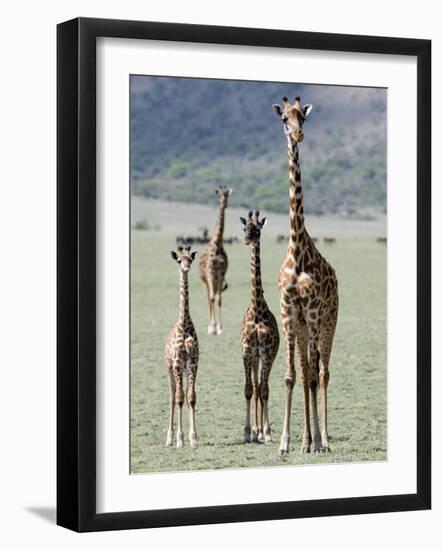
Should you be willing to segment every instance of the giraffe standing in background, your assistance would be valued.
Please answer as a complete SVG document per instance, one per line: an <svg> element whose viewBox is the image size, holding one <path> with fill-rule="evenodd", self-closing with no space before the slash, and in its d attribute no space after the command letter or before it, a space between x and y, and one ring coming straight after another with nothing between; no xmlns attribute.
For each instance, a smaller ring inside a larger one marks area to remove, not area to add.
<svg viewBox="0 0 442 550"><path fill-rule="evenodd" d="M223 236L224 230L225 210L228 205L228 198L233 190L222 186L215 190L219 200L219 214L214 233L206 249L200 257L199 268L200 277L206 292L208 303L208 334L213 335L220 335L222 331L221 309L222 299L221 294L228 286L225 280L225 276L228 266L228 258L223 246ZM215 302L217 306L217 314L215 311Z"/></svg>
<svg viewBox="0 0 442 550"><path fill-rule="evenodd" d="M259 221L259 212L255 212L255 217L250 210L248 219L240 218L245 233L244 244L252 244L251 259L251 285L252 291L251 302L244 317L241 329L241 337L242 353L245 375L246 420L243 439L245 444L252 441L268 443L272 442L268 411L269 386L268 382L272 366L279 348L279 334L276 320L266 303L261 279L260 246L261 231L266 223L266 217ZM253 396L253 427L251 427L251 402ZM258 384L258 368L261 360L261 376Z"/></svg>
<svg viewBox="0 0 442 550"><path fill-rule="evenodd" d="M170 412L166 446L171 446L173 442L174 420L175 405L178 405L177 449L183 447L184 443L182 420L182 413L184 398L183 377L187 378L187 401L189 409L189 439L192 447L197 447L197 436L195 428L195 408L196 400L195 385L199 356L197 335L189 311L188 280L188 272L198 252L190 252L191 246L184 248L178 246L178 252L171 251L172 258L180 265L180 298L179 317L177 322L167 338L165 353L165 363L169 378L170 398Z"/></svg>
<svg viewBox="0 0 442 550"><path fill-rule="evenodd" d="M311 111L312 105L301 107L300 98L296 97L293 104L283 97L283 106L273 105L275 112L282 120L284 132L288 141L289 176L290 182L290 238L286 257L279 272L280 307L287 352L287 366L285 374L286 398L284 421L280 447L280 454L288 453L290 442L290 422L292 394L296 379L295 364L295 355L300 364L304 395L304 427L302 451L309 452L312 441L310 425L309 390L312 404L314 435L313 440L315 452L329 451L329 440L327 424L327 390L329 379L329 363L337 319L338 309L338 294L337 281L334 269L321 255L304 227L304 211L298 145L304 138L302 129L305 120ZM322 406L322 426L320 432L317 405L317 389L319 383Z"/></svg>

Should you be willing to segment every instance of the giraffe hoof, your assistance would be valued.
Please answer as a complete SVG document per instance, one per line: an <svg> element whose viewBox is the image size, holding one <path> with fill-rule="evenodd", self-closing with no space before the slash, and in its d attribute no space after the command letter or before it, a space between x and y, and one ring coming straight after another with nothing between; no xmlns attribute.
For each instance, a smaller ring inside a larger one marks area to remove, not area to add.
<svg viewBox="0 0 442 550"><path fill-rule="evenodd" d="M310 453L310 445L303 445L301 449L301 453Z"/></svg>
<svg viewBox="0 0 442 550"><path fill-rule="evenodd" d="M282 438L281 439L281 444L280 442L279 452L281 456L282 456L289 453L289 439L284 437Z"/></svg>
<svg viewBox="0 0 442 550"><path fill-rule="evenodd" d="M182 433L178 433L177 436L177 442L176 447L179 448L183 448L184 444L184 438Z"/></svg>
<svg viewBox="0 0 442 550"><path fill-rule="evenodd" d="M259 435L257 431L253 430L252 429L251 437L251 441L256 443L257 442L259 441Z"/></svg>
<svg viewBox="0 0 442 550"><path fill-rule="evenodd" d="M265 438L263 433L261 432L258 433L258 437L257 439L259 443L263 443L265 442Z"/></svg>
<svg viewBox="0 0 442 550"><path fill-rule="evenodd" d="M208 328L208 335L216 335L216 327L213 325L209 325Z"/></svg>
<svg viewBox="0 0 442 550"><path fill-rule="evenodd" d="M272 439L271 434L266 434L264 437L264 442L266 445L271 444L273 443Z"/></svg>
<svg viewBox="0 0 442 550"><path fill-rule="evenodd" d="M315 435L314 438L314 453L321 453L323 449L321 436L319 435Z"/></svg>
<svg viewBox="0 0 442 550"><path fill-rule="evenodd" d="M192 448L196 448L198 447L198 443L196 438L194 438L190 440L190 445Z"/></svg>
<svg viewBox="0 0 442 550"><path fill-rule="evenodd" d="M173 442L173 432L168 432L166 440L166 442L165 446L168 447L172 446Z"/></svg>
<svg viewBox="0 0 442 550"><path fill-rule="evenodd" d="M217 325L216 329L216 333L217 335L221 335L223 332L223 327L221 325Z"/></svg>
<svg viewBox="0 0 442 550"><path fill-rule="evenodd" d="M322 448L322 452L326 453L327 452L331 452L331 450L329 446L328 445L324 445Z"/></svg>
<svg viewBox="0 0 442 550"><path fill-rule="evenodd" d="M250 434L244 434L243 439L243 443L246 444L251 443L251 439Z"/></svg>

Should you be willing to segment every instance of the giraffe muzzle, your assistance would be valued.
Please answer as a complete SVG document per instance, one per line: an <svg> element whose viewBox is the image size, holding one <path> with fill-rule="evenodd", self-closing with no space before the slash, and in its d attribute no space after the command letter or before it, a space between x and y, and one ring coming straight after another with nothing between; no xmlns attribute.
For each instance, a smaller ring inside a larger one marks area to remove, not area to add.
<svg viewBox="0 0 442 550"><path fill-rule="evenodd" d="M296 129L292 129L292 128L289 124L285 124L284 127L284 133L291 136L293 140L299 143L303 141L304 137L302 130Z"/></svg>

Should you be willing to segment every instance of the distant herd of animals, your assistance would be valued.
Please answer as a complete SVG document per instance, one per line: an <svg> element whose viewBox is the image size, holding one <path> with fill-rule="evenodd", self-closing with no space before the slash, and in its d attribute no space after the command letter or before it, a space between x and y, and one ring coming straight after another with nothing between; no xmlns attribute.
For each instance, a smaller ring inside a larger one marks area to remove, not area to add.
<svg viewBox="0 0 442 550"><path fill-rule="evenodd" d="M176 237L176 244L183 246L191 246L195 244L206 244L210 242L211 238L209 235L209 230L206 228L204 228L202 234L203 235L190 236L186 236L180 235ZM232 237L223 237L223 244L232 244L240 241L239 240L238 237L234 236Z"/></svg>
<svg viewBox="0 0 442 550"><path fill-rule="evenodd" d="M304 140L303 126L312 109L310 104L302 106L298 96L292 104L285 96L282 105L272 105L281 122L288 144L289 200L290 224L287 253L279 272L280 313L286 349L285 392L284 417L279 449L281 455L289 452L292 395L296 380L295 359L300 369L304 403L303 410L304 423L301 452L310 452L312 444L315 453L330 451L327 412L327 390L330 376L329 365L338 313L338 285L335 271L315 246L317 240L310 237L304 225L304 209L298 144ZM170 253L179 266L180 299L178 320L168 336L165 351L165 361L170 390L170 407L166 446L174 445L174 417L177 408L176 446L180 449L184 445L183 422L183 404L186 396L189 410L189 440L192 447L197 447L197 436L195 424L196 383L199 355L197 334L189 312L188 273L197 255L190 247L195 243L208 244L199 259L199 275L207 298L208 310L208 335L219 336L223 331L221 311L223 293L228 287L226 280L228 258L224 248L225 212L232 189L220 186L216 191L219 203L219 214L213 234L209 237L208 231L201 237L177 238L178 249ZM266 444L272 442L268 405L270 373L279 349L280 342L277 321L265 301L261 275L261 233L267 221L257 212L249 211L246 217L241 217L240 222L244 232L244 243L251 247L250 269L251 283L251 300L241 325L240 340L245 379L244 394L246 405L243 443L257 442ZM332 244L337 240L328 236L323 242ZM318 411L318 392L320 396L320 415ZM286 240L286 236L279 236L278 240Z"/></svg>
<svg viewBox="0 0 442 550"><path fill-rule="evenodd" d="M276 238L276 242L278 243L287 242L290 240L290 236L279 234ZM324 237L323 239L324 243L329 244L335 244L336 242L336 238L332 237ZM319 239L315 237L310 237L313 242L313 243L317 244L319 243Z"/></svg>

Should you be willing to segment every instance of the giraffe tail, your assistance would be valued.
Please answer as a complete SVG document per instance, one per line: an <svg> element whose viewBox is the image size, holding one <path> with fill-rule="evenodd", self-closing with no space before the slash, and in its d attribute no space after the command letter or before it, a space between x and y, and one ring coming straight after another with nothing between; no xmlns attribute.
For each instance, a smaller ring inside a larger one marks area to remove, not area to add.
<svg viewBox="0 0 442 550"><path fill-rule="evenodd" d="M224 283L224 284L221 290L221 292L225 292L223 291L227 290L228 286L228 284L225 280Z"/></svg>
<svg viewBox="0 0 442 550"><path fill-rule="evenodd" d="M316 366L317 372L319 375L320 369L320 352L318 349L317 353L317 357Z"/></svg>

